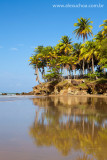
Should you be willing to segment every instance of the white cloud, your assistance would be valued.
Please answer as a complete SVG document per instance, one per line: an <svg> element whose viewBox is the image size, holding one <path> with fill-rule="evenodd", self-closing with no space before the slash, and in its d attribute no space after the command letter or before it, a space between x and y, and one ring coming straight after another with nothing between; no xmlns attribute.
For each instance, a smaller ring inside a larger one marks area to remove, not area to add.
<svg viewBox="0 0 107 160"><path fill-rule="evenodd" d="M12 51L18 51L18 48L11 48Z"/></svg>

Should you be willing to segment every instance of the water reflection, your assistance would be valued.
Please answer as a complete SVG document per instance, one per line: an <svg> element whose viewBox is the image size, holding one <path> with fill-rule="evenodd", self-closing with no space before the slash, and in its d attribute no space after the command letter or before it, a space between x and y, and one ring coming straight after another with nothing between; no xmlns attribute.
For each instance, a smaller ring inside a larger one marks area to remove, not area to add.
<svg viewBox="0 0 107 160"><path fill-rule="evenodd" d="M45 98L41 98L31 99L33 100L33 104L37 106L35 109L36 110L35 119L33 124L30 128L30 134L34 141L37 146L53 146L57 148L64 156L68 155L70 153L71 155L73 151L80 151L81 155L85 154L87 158L82 159L86 160L90 159L87 155L91 156L92 159L101 160L107 160L107 99L105 98L81 97L57 97L51 98L43 97Z"/></svg>

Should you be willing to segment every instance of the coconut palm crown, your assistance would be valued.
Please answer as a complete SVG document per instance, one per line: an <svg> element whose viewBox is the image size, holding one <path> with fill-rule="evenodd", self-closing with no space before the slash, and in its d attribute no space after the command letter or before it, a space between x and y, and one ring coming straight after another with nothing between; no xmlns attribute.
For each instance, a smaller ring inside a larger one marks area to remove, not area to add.
<svg viewBox="0 0 107 160"><path fill-rule="evenodd" d="M92 35L93 36L92 30L93 28L91 24L94 22L89 20L91 19L90 18L86 19L81 17L80 20L78 17L77 21L78 19L78 22L73 24L75 25L73 26L77 27L74 31L74 32L79 39L79 37L83 38L83 41L85 41L85 39L88 39L88 35L91 36Z"/></svg>

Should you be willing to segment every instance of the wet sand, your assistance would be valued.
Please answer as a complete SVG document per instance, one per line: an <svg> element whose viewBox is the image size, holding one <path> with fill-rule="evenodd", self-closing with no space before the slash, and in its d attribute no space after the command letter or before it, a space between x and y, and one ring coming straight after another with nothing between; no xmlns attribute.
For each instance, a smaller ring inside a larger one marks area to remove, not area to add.
<svg viewBox="0 0 107 160"><path fill-rule="evenodd" d="M20 96L8 97L6 96L0 97L0 160L55 160L77 160L78 157L85 154L94 158L94 160L99 160L100 157L107 159L106 149L107 143L106 138L105 140L107 125L107 98L103 96L97 96L91 95L82 97L78 95L79 96L52 96L48 97L34 96ZM89 143L86 137L89 137ZM104 138L101 136L99 135L104 135ZM82 140L82 145L80 144Z"/></svg>

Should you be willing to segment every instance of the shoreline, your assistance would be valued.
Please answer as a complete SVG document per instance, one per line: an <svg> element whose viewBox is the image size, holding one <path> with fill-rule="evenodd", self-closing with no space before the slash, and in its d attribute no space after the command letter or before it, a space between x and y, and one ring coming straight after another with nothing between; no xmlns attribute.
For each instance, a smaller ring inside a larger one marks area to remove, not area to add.
<svg viewBox="0 0 107 160"><path fill-rule="evenodd" d="M94 97L103 98L107 98L107 96L102 94L103 95L98 94L100 95L96 94L98 95L94 94L80 95L73 95L67 94L69 95L62 95L58 94L54 95L56 94L52 95L51 94L49 95L0 95L1 99L3 97Z"/></svg>
<svg viewBox="0 0 107 160"><path fill-rule="evenodd" d="M107 96L105 95L96 95L92 94L94 95L50 95L47 97L57 97L55 96L60 97L95 97L98 98L96 97L101 98L107 98Z"/></svg>

